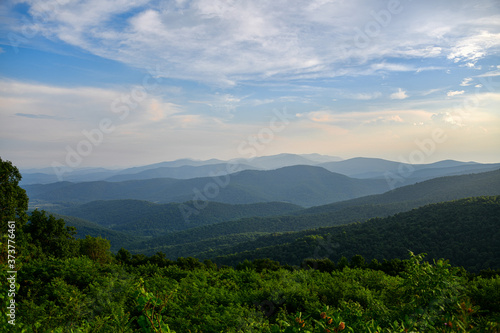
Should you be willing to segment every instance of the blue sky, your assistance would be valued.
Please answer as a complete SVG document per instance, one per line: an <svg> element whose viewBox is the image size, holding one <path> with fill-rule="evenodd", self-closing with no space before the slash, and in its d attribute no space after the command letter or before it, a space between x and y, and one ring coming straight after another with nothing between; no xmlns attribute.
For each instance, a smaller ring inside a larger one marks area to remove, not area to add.
<svg viewBox="0 0 500 333"><path fill-rule="evenodd" d="M71 168L94 166L114 167L139 165L181 158L226 159L283 153L319 153L347 158L361 156L424 163L445 159L486 162L500 162L500 3L495 0L472 1L350 0L275 1L187 0L163 1L110 1L30 0L26 1L3 1L0 5L0 155L22 168L53 166Z"/></svg>

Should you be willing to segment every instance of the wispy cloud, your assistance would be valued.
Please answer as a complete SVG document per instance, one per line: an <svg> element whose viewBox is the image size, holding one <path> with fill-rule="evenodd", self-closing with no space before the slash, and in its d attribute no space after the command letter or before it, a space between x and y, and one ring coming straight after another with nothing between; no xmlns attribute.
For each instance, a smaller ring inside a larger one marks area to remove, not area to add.
<svg viewBox="0 0 500 333"><path fill-rule="evenodd" d="M273 78L279 80L331 77L342 75L364 75L378 72L417 71L424 70L395 59L447 57L456 62L475 62L500 46L500 39L493 0L483 2L482 6L470 7L465 11L428 2L401 2L399 12L382 25L372 15L386 8L361 0L334 3L321 0L314 0L310 2L250 1L229 2L220 0L196 0L185 2L158 3L146 0L131 1L121 0L116 1L105 0L85 2L66 2L50 12L49 19L38 27L41 34L58 38L69 44L77 46L99 56L119 61L140 68L147 68L153 64L161 64L164 68L161 75L230 86L246 80ZM31 15L44 16L48 7L41 6L34 0L28 0ZM365 32L371 25L378 25L376 33ZM394 61L381 63L380 58L393 57ZM427 13L423 22L421 12ZM357 64L356 68L345 64ZM465 5L455 3L453 7Z"/></svg>
<svg viewBox="0 0 500 333"><path fill-rule="evenodd" d="M15 116L23 117L27 118L36 119L45 119L62 120L66 120L69 118L63 117L50 115L40 114L21 113L20 113L15 113Z"/></svg>
<svg viewBox="0 0 500 333"><path fill-rule="evenodd" d="M460 86L468 86L472 84L470 83L474 80L471 78L463 78L465 79L461 82Z"/></svg>
<svg viewBox="0 0 500 333"><path fill-rule="evenodd" d="M357 100L370 100L379 98L383 95L382 94L381 92L372 92L368 93L358 93L350 94L346 95L347 98L351 98Z"/></svg>
<svg viewBox="0 0 500 333"><path fill-rule="evenodd" d="M398 91L394 93L393 92L390 96L391 99L396 99L400 100L405 99L409 97L406 92L406 91L401 88L398 88Z"/></svg>
<svg viewBox="0 0 500 333"><path fill-rule="evenodd" d="M463 90L459 90L461 91L448 91L447 94L448 97L451 97L464 94L466 92Z"/></svg>
<svg viewBox="0 0 500 333"><path fill-rule="evenodd" d="M479 78L484 77L482 78L487 77L491 77L500 76L500 70L494 70L496 71L491 71L478 75L474 76L477 77L481 77Z"/></svg>

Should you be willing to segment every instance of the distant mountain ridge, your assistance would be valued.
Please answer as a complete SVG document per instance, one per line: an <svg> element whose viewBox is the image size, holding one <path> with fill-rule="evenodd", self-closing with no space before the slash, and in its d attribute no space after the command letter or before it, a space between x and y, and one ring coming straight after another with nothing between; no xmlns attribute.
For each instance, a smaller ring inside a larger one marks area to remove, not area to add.
<svg viewBox="0 0 500 333"><path fill-rule="evenodd" d="M112 170L101 168L85 168L72 170L64 174L64 181L79 182L107 180L115 181L137 179L148 179L161 177L185 179L197 177L203 177L210 176L214 167L219 171L228 171L220 166L227 165L238 165L238 170L255 169L269 170L294 165L316 165L320 163L341 160L339 157L316 154L279 154L276 155L257 157L250 159L234 159L226 161L217 159L202 160L184 159L156 163L148 165L134 167L118 170ZM53 168L44 168L40 169L32 169L22 170L23 176L22 185L37 184L44 184L61 181L54 173ZM205 173L201 170L205 167ZM225 169L234 169L234 167L230 168ZM192 172L197 169L194 174ZM136 175L135 179L132 175ZM215 167L212 165L219 165Z"/></svg>
<svg viewBox="0 0 500 333"><path fill-rule="evenodd" d="M28 185L24 186L30 198L47 202L68 202L83 203L98 200L133 199L162 203L175 202L181 203L192 200L213 201L234 204L243 204L278 201L286 202L306 207L324 204L384 192L388 189L387 181L383 180L363 179L356 179L330 172L323 168L314 166L291 166L274 170L265 171L245 170L229 176L215 178L211 177L196 178L183 180L167 178L113 182L98 181L94 182L71 183L67 182L42 185Z"/></svg>
<svg viewBox="0 0 500 333"><path fill-rule="evenodd" d="M451 160L445 160L433 163L425 164L412 164L397 162L376 158L367 158L359 157L341 161L322 163L318 165L332 172L340 173L355 178L382 178L391 177L391 175L402 177L405 181L405 185L411 183L441 176L454 175L476 172L481 172L494 170L500 168L500 163L483 164L475 162L462 162Z"/></svg>
<svg viewBox="0 0 500 333"><path fill-rule="evenodd" d="M105 179L107 181L112 181L114 182L128 180L141 180L157 178L164 178L185 179L205 177L211 175L222 175L228 174L228 168L227 163L215 163L213 164L194 166L187 165L172 167L167 167L167 166L144 170L137 173L125 173L116 175ZM237 165L239 171L246 170L256 170L257 168L253 166L242 164Z"/></svg>
<svg viewBox="0 0 500 333"><path fill-rule="evenodd" d="M359 157L343 160L339 157L316 154L280 154L276 155L256 157L251 159L236 159L225 161L217 159L202 160L183 159L158 163L119 170L112 170L101 168L90 168L76 169L63 175L63 180L74 182L140 180L159 178L189 179L200 177L208 177L214 174L226 174L244 170L273 170L288 166L303 165L322 167L332 172L342 174L353 178L368 179L384 179L391 175L401 176L399 171L404 169L404 178L395 186L401 186L441 176L464 174L468 173L489 171L500 167L500 163L483 164L474 162L463 162L448 160L427 164L414 165L381 159ZM50 168L32 169L24 171L21 185L46 184L60 181Z"/></svg>

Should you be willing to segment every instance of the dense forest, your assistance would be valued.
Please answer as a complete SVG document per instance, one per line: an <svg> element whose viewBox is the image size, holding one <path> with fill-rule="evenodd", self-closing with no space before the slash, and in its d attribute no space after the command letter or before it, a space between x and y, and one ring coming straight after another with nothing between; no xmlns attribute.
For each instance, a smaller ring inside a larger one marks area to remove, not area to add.
<svg viewBox="0 0 500 333"><path fill-rule="evenodd" d="M0 326L3 331L22 332L333 332L500 332L500 301L499 250L500 196L478 197L431 205L385 217L358 220L330 225L310 221L309 228L275 232L271 228L238 233L241 238L236 242L228 238L226 245L208 256L171 258L159 250L155 254L133 253L123 248L112 253L109 239L89 236L76 238L77 230L51 214L37 210L28 213L28 195L18 184L22 175L10 162L0 160L1 271L2 287L0 291ZM199 227L206 231L225 225L239 227L254 219L268 223L274 219L278 226L284 217L247 217L234 222L228 221ZM314 220L321 216L331 220L331 213L297 215L292 210L286 218ZM217 243L217 232L201 241ZM190 230L182 231L188 238ZM188 246L194 242L177 243ZM193 232L193 238L203 233ZM237 235L229 232L225 236Z"/></svg>

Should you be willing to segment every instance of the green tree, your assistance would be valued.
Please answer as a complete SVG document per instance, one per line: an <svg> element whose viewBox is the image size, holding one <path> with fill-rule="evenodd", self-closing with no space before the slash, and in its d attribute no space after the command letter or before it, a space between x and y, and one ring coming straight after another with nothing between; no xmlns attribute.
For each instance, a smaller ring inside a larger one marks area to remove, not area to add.
<svg viewBox="0 0 500 333"><path fill-rule="evenodd" d="M125 249L122 247L117 253L115 257L118 261L124 264L130 264L132 257L129 251Z"/></svg>
<svg viewBox="0 0 500 333"><path fill-rule="evenodd" d="M351 259L350 263L350 267L355 268L364 268L365 266L365 260L363 256L359 255L354 255Z"/></svg>
<svg viewBox="0 0 500 333"><path fill-rule="evenodd" d="M15 236L16 248L19 254L25 244L25 240L23 236L23 227L27 221L28 198L25 190L20 187L19 183L22 177L18 169L9 161L5 161L0 158L0 235L6 236L9 226L8 221L15 221L15 228L11 228ZM7 250L6 252L7 243L4 237L1 241L1 248L0 263L5 262Z"/></svg>
<svg viewBox="0 0 500 333"><path fill-rule="evenodd" d="M68 258L77 255L78 251L78 244L74 236L76 233L75 227L66 227L63 219L57 219L51 215L47 216L45 211L34 210L29 218L29 223L25 225L25 231L30 242L30 252L45 256L51 256L57 258Z"/></svg>
<svg viewBox="0 0 500 333"><path fill-rule="evenodd" d="M112 256L110 250L110 244L109 240L98 237L92 237L87 235L85 239L80 239L79 242L80 254L88 257L94 261L102 263L108 263L112 261Z"/></svg>

